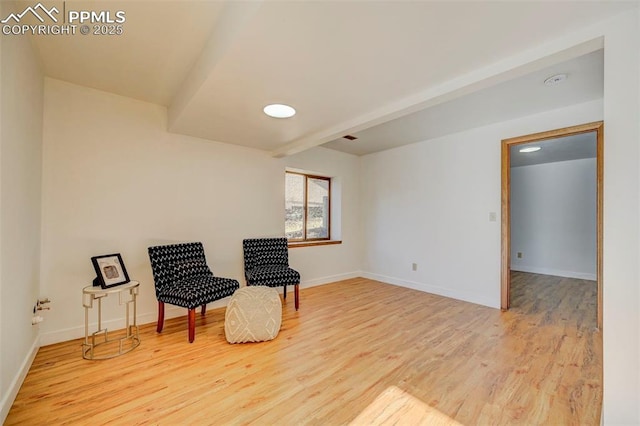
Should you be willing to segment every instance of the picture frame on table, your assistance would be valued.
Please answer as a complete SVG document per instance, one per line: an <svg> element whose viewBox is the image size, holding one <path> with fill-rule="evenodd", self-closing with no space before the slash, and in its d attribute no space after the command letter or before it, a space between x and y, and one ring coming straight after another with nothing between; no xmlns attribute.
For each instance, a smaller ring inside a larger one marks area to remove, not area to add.
<svg viewBox="0 0 640 426"><path fill-rule="evenodd" d="M119 253L105 255L95 256L91 258L97 276L93 282L94 286L100 285L104 289L128 283L130 280L121 256Z"/></svg>

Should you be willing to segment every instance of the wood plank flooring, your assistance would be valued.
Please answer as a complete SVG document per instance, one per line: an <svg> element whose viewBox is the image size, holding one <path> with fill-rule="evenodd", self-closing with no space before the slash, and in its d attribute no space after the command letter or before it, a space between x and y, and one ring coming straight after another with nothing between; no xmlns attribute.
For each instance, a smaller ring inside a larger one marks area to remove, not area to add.
<svg viewBox="0 0 640 426"><path fill-rule="evenodd" d="M302 290L300 311L294 311L292 297L284 307L282 330L274 342L229 345L224 338L224 309L212 310L204 317L196 316L196 342L188 344L186 317L168 320L162 334L156 334L154 323L140 327L142 344L129 354L105 361L82 360L80 339L41 348L6 420L6 425L27 424L156 424L160 425L193 424L323 425L356 424L599 424L602 393L601 335L595 329L595 282L554 281L534 274L514 273L512 282L513 310L505 312L365 279L354 279Z"/></svg>

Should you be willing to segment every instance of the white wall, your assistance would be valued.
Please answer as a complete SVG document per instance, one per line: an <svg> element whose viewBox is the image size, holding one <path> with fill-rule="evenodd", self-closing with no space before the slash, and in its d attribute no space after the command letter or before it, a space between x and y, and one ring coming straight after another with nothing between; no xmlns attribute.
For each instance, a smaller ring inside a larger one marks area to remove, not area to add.
<svg viewBox="0 0 640 426"><path fill-rule="evenodd" d="M351 196L357 191L357 170L349 171L349 166L358 160L351 155L327 152L320 148L298 157L285 160L272 158L265 152L168 133L166 129L166 108L46 78L45 89L43 189L42 293L54 301L43 327L42 344L83 336L84 321L80 290L94 277L90 256L117 252L121 253L130 276L141 282L138 316L140 323L155 321L157 308L147 250L150 245L198 240L204 243L208 262L216 274L237 279L244 285L241 241L245 237L284 235L284 169L289 164L326 172L342 180L345 193ZM354 273L360 269L358 256L350 253L354 248L355 234L347 235L347 242L341 246L295 249L291 254L291 264L301 272L304 285L329 281L331 277ZM104 315L110 328L122 326L122 313L115 304L105 302ZM343 223L357 223L357 203L344 204ZM168 316L186 314L183 309L169 307Z"/></svg>
<svg viewBox="0 0 640 426"><path fill-rule="evenodd" d="M640 130L637 123L640 112L640 39L639 14L631 12L609 21L603 29L605 35L604 128L604 157L603 304L604 391L603 406L605 424L640 424L640 318L639 281L640 253L639 249L640 191L639 181L640 161Z"/></svg>
<svg viewBox="0 0 640 426"><path fill-rule="evenodd" d="M637 33L640 33L640 7L637 7L636 20ZM636 401L637 415L637 419L640 419L640 401ZM637 103L640 103L640 83L638 83L637 88ZM640 325L639 323L637 331L639 335L638 340L638 351L640 354ZM640 120L636 120L638 128L637 131L638 139L640 139ZM640 365L637 369L638 379L638 387L640 390ZM640 226L638 226L638 233L639 231L638 242L639 247L638 254L640 258L640 256ZM638 67L638 71L640 71L640 57L640 53L638 53L637 58L638 63L636 64ZM638 291L638 301L636 305L640 310L640 291ZM632 74L627 76L627 78L633 78ZM640 50L640 46L636 46L636 50ZM640 324L640 314L638 317L638 321ZM638 264L640 269L640 259L639 259ZM640 179L640 170L638 170L639 177ZM640 166L640 159L639 161L639 168ZM640 215L638 219L640 222ZM603 411L603 418L604 416L604 409ZM640 76L640 72L638 73ZM640 204L640 198L639 201ZM639 273L640 276L640 270Z"/></svg>
<svg viewBox="0 0 640 426"><path fill-rule="evenodd" d="M500 215L500 159L501 139L598 120L602 119L602 100L587 103L475 129L366 156L362 160L362 191L361 210L369 213L363 217L365 246L364 269L369 277L384 281L493 307L499 307L500 291L500 221L489 222L490 211ZM412 271L412 263L418 263L417 271Z"/></svg>
<svg viewBox="0 0 640 426"><path fill-rule="evenodd" d="M511 270L594 280L596 279L596 159L592 158L517 167L511 168ZM518 252L522 253L522 258L517 257Z"/></svg>
<svg viewBox="0 0 640 426"><path fill-rule="evenodd" d="M41 183L42 117L43 109L43 78L40 65L27 38L2 36L1 40L0 97L0 202L2 209L0 216L0 423L4 420L26 374L38 346L38 326L31 326L32 309L39 295ZM0 15L4 16L7 11L3 8Z"/></svg>

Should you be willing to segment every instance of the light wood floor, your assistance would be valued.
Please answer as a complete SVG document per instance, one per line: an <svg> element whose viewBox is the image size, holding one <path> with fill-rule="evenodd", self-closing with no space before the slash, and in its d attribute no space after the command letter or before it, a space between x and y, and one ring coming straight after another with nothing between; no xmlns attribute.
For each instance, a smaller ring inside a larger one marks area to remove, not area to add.
<svg viewBox="0 0 640 426"><path fill-rule="evenodd" d="M514 309L505 312L364 279L348 280L301 291L301 309L296 314L291 297L284 309L282 330L274 342L229 345L224 338L224 309L212 310L204 318L197 316L195 343L188 344L186 318L169 319L162 334L156 334L153 323L141 327L141 345L131 353L106 361L82 360L80 339L41 348L8 416L5 424L129 424L258 424L263 425L314 424L318 425L390 423L405 424L599 424L602 391L601 334L595 331L595 283L514 272L512 283Z"/></svg>

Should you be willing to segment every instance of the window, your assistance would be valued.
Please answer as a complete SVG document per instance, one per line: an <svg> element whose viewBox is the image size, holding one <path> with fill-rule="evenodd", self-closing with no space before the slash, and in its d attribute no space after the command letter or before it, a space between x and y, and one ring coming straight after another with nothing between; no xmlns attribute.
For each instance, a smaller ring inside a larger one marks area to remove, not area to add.
<svg viewBox="0 0 640 426"><path fill-rule="evenodd" d="M330 213L331 179L326 177L316 176L287 171L285 183L285 235L291 241L305 241L330 240Z"/></svg>

